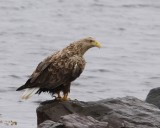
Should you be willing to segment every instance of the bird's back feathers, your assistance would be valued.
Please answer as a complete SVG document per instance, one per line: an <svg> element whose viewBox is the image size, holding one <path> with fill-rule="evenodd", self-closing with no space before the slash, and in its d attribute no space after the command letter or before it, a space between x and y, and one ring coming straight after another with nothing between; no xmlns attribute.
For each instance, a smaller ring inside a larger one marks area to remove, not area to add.
<svg viewBox="0 0 160 128"><path fill-rule="evenodd" d="M25 84L26 85L24 85L17 89L17 91L27 88L37 88L35 87L44 88L50 88L52 89L67 82L69 83L77 78L82 72L84 68L85 64L85 60L81 57L77 56L72 56L75 54L71 55L69 52L61 56L59 53L55 54L54 54L43 61L38 65L36 69Z"/></svg>

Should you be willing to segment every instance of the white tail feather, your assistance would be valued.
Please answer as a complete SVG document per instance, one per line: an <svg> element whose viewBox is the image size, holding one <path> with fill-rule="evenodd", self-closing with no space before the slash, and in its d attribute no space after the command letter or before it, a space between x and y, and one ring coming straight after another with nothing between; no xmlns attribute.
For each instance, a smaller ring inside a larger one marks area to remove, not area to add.
<svg viewBox="0 0 160 128"><path fill-rule="evenodd" d="M24 93L22 94L21 99L25 99L26 100L33 96L39 89L40 88L29 88L31 89L26 89Z"/></svg>

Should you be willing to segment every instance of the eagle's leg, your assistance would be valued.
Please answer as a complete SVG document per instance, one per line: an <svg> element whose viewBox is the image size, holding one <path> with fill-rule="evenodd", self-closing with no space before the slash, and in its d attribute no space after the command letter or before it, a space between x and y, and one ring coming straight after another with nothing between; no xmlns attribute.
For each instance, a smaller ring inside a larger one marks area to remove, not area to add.
<svg viewBox="0 0 160 128"><path fill-rule="evenodd" d="M70 91L70 84L72 83L67 83L69 84L64 85L63 92L64 96L63 96L62 100L65 101L69 100L68 95L68 94Z"/></svg>
<svg viewBox="0 0 160 128"><path fill-rule="evenodd" d="M59 96L56 98L60 98L61 99L62 98L60 94L60 90L57 94Z"/></svg>
<svg viewBox="0 0 160 128"><path fill-rule="evenodd" d="M61 100L62 98L60 94L60 91L57 92L57 97L54 98L57 100Z"/></svg>
<svg viewBox="0 0 160 128"><path fill-rule="evenodd" d="M63 101L67 101L69 98L68 97L68 93L65 93L62 99Z"/></svg>

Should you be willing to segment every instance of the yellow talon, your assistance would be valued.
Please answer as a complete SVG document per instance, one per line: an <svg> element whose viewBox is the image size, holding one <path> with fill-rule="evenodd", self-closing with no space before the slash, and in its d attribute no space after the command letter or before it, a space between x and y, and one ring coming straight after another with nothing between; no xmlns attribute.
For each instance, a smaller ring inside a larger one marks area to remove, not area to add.
<svg viewBox="0 0 160 128"><path fill-rule="evenodd" d="M61 99L64 101L65 101L69 100L68 95L68 93L64 94L64 97Z"/></svg>

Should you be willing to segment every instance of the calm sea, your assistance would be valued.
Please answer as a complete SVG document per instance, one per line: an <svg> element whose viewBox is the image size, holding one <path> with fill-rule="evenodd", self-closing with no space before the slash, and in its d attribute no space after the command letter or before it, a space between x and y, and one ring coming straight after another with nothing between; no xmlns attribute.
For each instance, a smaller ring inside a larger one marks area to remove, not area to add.
<svg viewBox="0 0 160 128"><path fill-rule="evenodd" d="M36 128L36 109L40 102L52 99L52 97L48 94L36 95L27 101L21 101L19 98L22 92L15 92L16 88L24 84L29 76L36 67L39 62L52 53L66 46L73 41L86 37L91 36L97 39L102 44L103 48L101 49L94 48L89 50L85 56L87 63L85 70L81 76L72 84L70 98L86 101L93 101L113 97L134 96L143 100L144 100L149 90L160 85L160 0L0 0L0 120L13 120L18 122L18 126L15 128Z"/></svg>

